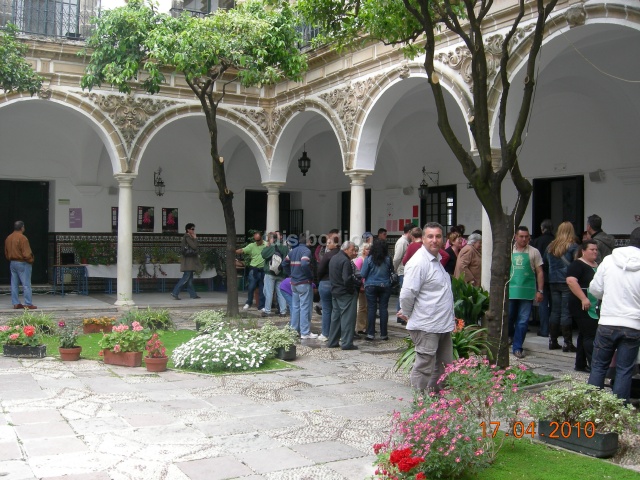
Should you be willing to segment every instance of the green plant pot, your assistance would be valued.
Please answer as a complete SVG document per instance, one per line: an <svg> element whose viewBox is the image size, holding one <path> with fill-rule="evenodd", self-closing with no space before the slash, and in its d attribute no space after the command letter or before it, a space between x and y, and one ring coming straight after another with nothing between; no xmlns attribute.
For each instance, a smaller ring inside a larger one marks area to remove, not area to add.
<svg viewBox="0 0 640 480"><path fill-rule="evenodd" d="M595 432L581 424L579 430L574 422L573 426L567 422L554 422L543 420L538 421L538 436L539 440L545 443L598 458L608 458L614 456L618 449L618 434L614 432L604 433ZM558 428L556 428L556 423L559 423ZM593 435L590 439L587 436Z"/></svg>
<svg viewBox="0 0 640 480"><path fill-rule="evenodd" d="M5 344L3 347L3 352L4 356L10 357L23 358L44 358L46 355L46 345L31 346L19 345L13 345Z"/></svg>
<svg viewBox="0 0 640 480"><path fill-rule="evenodd" d="M281 348L276 349L276 358L287 361L295 360L296 356L296 345L294 344L286 348L281 347Z"/></svg>

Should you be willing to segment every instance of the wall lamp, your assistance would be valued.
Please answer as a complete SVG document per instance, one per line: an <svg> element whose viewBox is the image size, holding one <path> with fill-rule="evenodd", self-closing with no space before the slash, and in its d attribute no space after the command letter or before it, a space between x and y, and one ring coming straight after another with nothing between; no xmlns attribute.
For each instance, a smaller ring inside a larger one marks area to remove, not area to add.
<svg viewBox="0 0 640 480"><path fill-rule="evenodd" d="M308 171L310 167L311 159L307 156L306 147L306 143L303 148L303 152L302 156L298 159L298 164L299 168L303 175L304 177Z"/></svg>

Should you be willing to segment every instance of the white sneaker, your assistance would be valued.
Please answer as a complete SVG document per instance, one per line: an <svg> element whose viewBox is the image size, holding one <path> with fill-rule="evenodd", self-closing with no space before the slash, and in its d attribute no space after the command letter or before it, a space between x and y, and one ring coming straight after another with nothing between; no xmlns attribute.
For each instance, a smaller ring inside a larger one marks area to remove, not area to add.
<svg viewBox="0 0 640 480"><path fill-rule="evenodd" d="M259 309L260 312L265 312L265 308L261 308L263 309Z"/></svg>
<svg viewBox="0 0 640 480"><path fill-rule="evenodd" d="M250 307L249 304L245 304L243 307L244 312L245 311L249 310Z"/></svg>
<svg viewBox="0 0 640 480"><path fill-rule="evenodd" d="M304 339L317 339L318 337L318 335L313 333L309 333L308 335L301 335L301 338Z"/></svg>
<svg viewBox="0 0 640 480"><path fill-rule="evenodd" d="M328 337L326 337L322 334L318 336L318 340L323 341L323 342L328 341Z"/></svg>

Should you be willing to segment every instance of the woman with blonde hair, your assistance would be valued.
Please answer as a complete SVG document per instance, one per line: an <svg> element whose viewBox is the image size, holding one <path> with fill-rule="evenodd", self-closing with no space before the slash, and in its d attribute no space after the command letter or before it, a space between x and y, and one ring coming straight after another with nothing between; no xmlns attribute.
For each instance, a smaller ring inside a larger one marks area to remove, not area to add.
<svg viewBox="0 0 640 480"><path fill-rule="evenodd" d="M549 348L551 350L562 348L562 352L577 352L572 340L572 319L569 307L571 292L566 282L567 276L567 268L574 260L578 247L575 236L575 231L571 222L565 221L558 228L555 239L550 243L544 255L544 261L549 267L549 280L552 302L550 319ZM564 338L564 344L561 348L557 340L560 332Z"/></svg>

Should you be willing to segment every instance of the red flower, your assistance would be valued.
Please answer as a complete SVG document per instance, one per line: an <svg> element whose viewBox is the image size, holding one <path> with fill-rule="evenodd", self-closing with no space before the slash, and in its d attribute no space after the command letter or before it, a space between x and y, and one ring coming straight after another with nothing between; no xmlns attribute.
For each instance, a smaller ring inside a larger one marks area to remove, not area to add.
<svg viewBox="0 0 640 480"><path fill-rule="evenodd" d="M411 450L410 448L406 448L404 449L400 449L392 451L390 457L390 461L393 465L397 465L403 458L410 457L411 455Z"/></svg>
<svg viewBox="0 0 640 480"><path fill-rule="evenodd" d="M399 470L402 472L408 472L421 463L424 460L420 457L405 457L400 460L397 465Z"/></svg>
<svg viewBox="0 0 640 480"><path fill-rule="evenodd" d="M426 480L426 475L422 472L420 472L415 476L415 480Z"/></svg>
<svg viewBox="0 0 640 480"><path fill-rule="evenodd" d="M373 447L374 453L377 454L381 451L384 446L384 444L374 444Z"/></svg>
<svg viewBox="0 0 640 480"><path fill-rule="evenodd" d="M102 357L104 355L103 350L100 350L98 354Z"/></svg>
<svg viewBox="0 0 640 480"><path fill-rule="evenodd" d="M24 334L28 337L30 337L34 336L36 331L34 326L25 326L23 330Z"/></svg>
<svg viewBox="0 0 640 480"><path fill-rule="evenodd" d="M58 325L60 328L64 328L66 325L64 321L60 321L58 324Z"/></svg>

